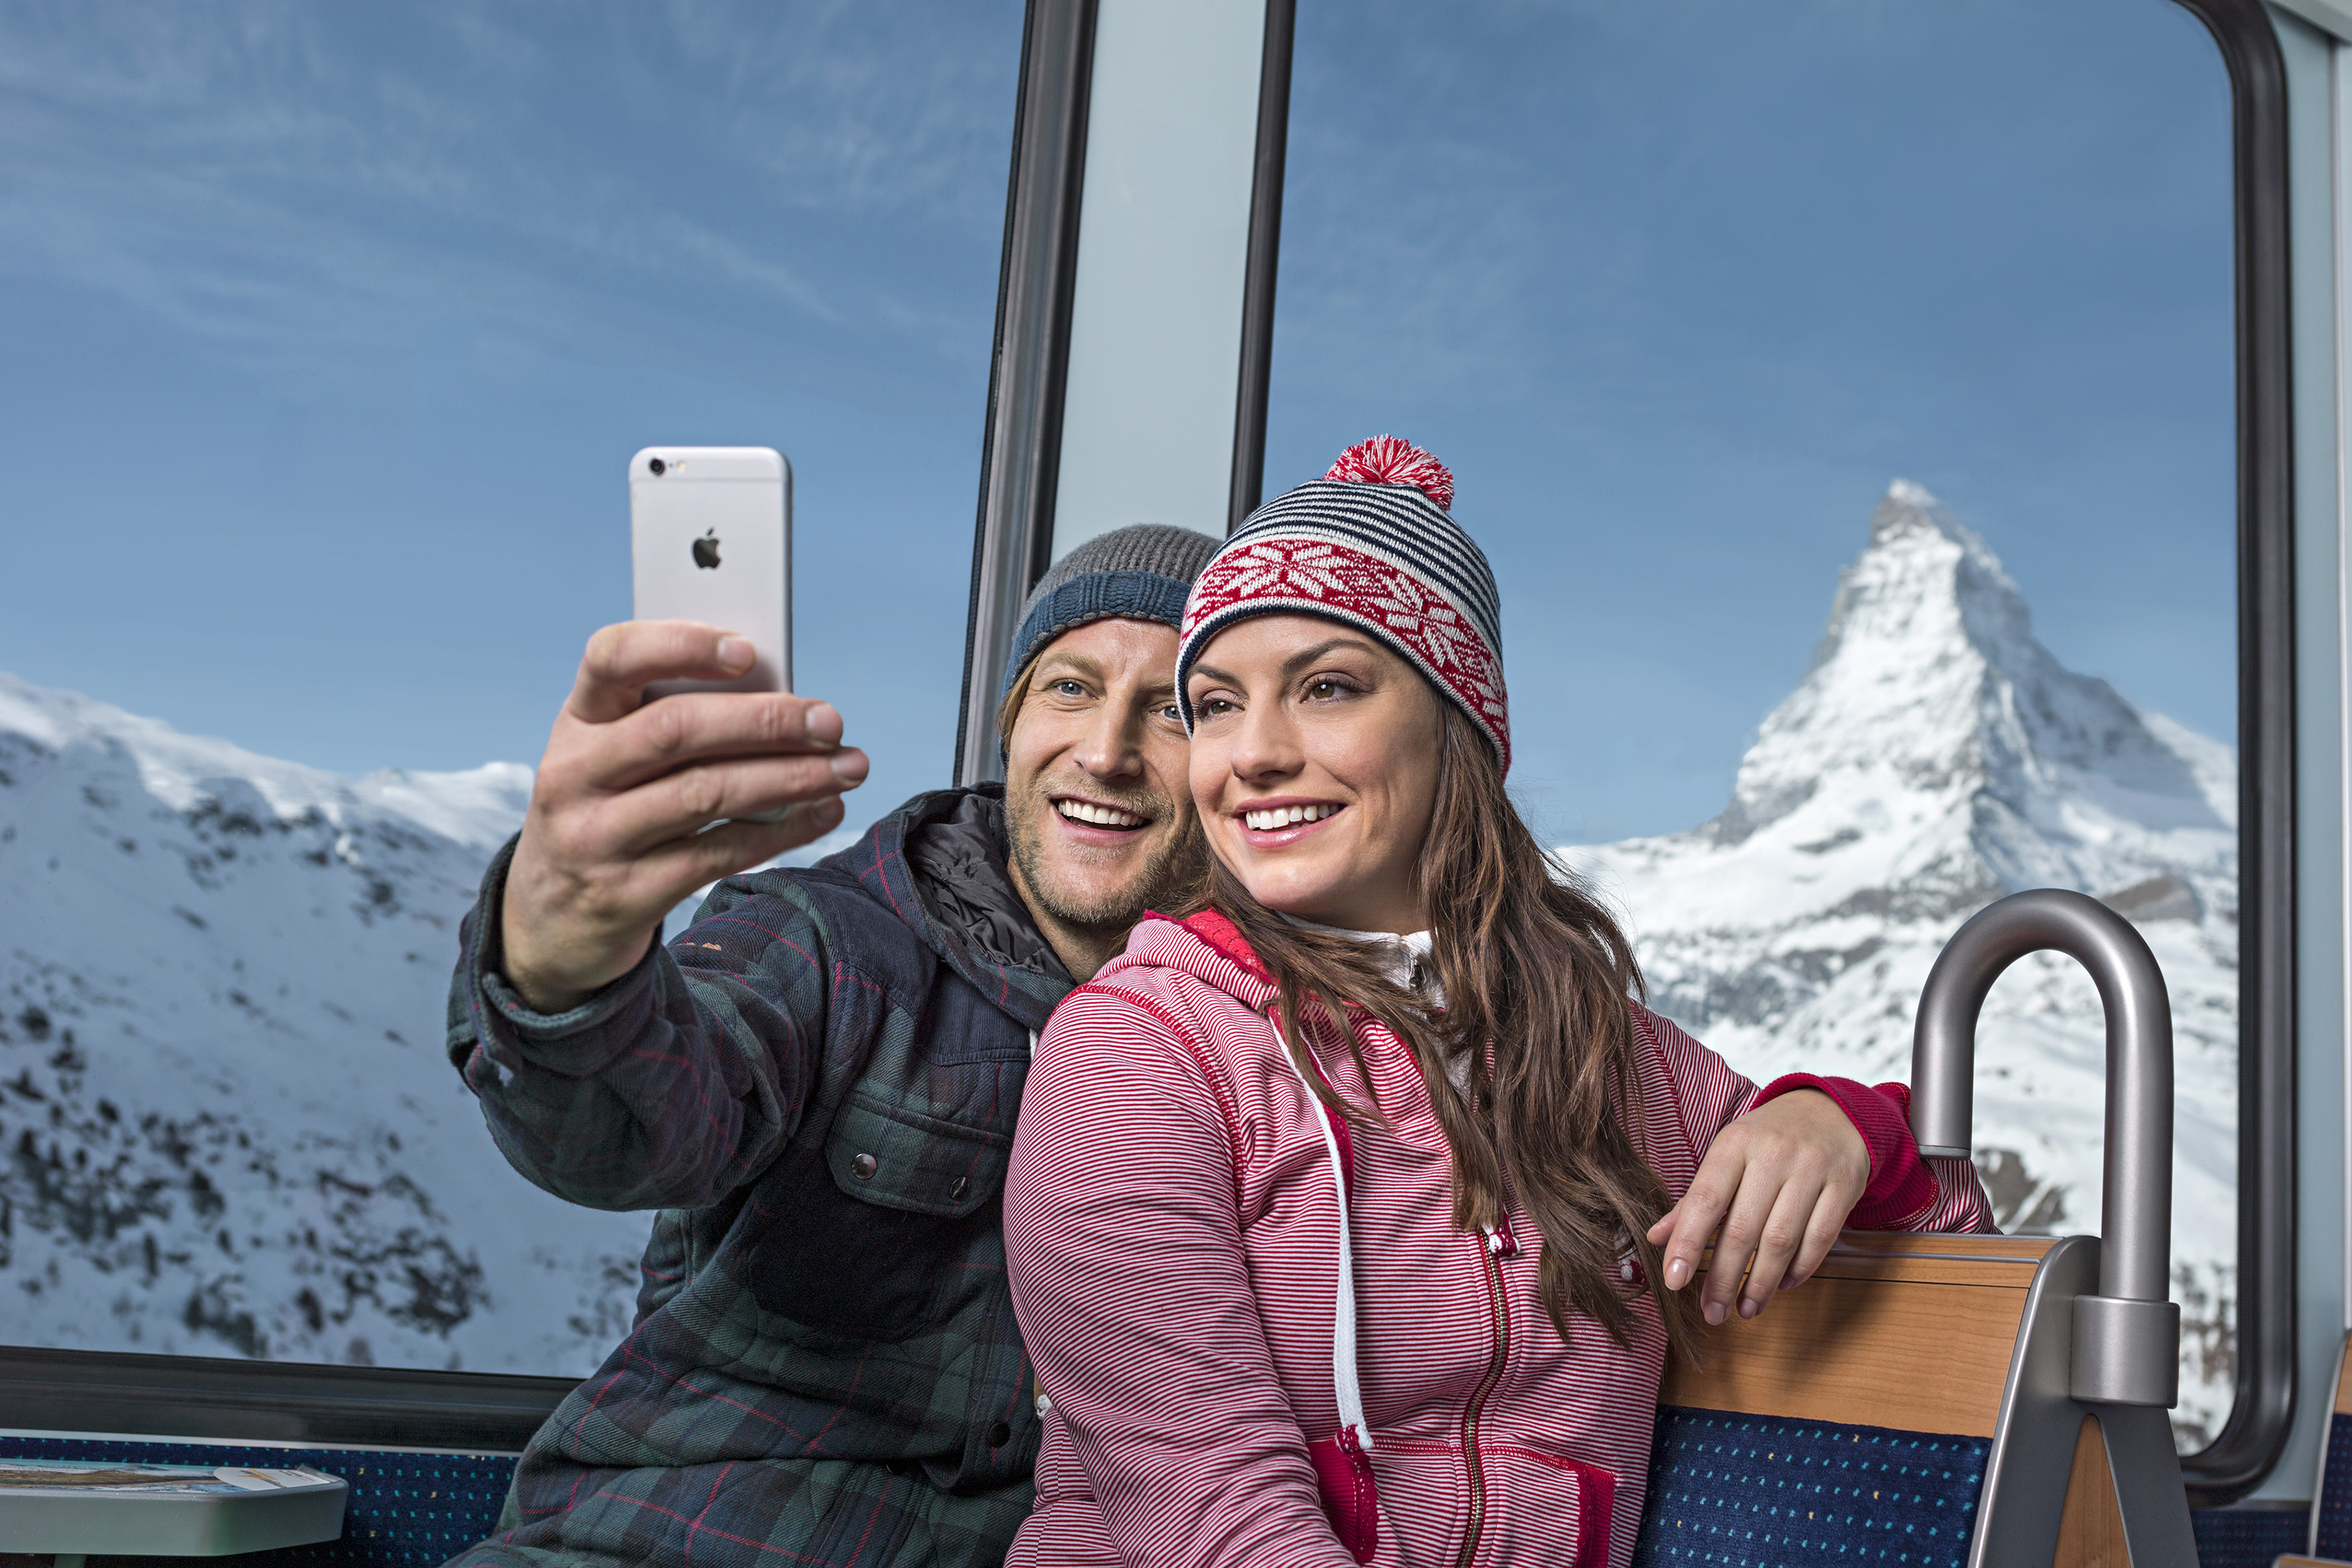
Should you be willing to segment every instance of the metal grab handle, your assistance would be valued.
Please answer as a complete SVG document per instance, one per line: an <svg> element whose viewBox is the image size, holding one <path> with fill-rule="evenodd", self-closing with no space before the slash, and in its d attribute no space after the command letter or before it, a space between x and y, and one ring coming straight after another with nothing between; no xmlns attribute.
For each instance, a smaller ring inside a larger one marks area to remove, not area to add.
<svg viewBox="0 0 2352 1568"><path fill-rule="evenodd" d="M1975 1034L1981 1005L1994 981L2016 960L2033 951L2055 950L2074 958L2092 976L2103 1004L2105 1029L2105 1110L2099 1292L2075 1299L2073 1395L2082 1401L2169 1407L2177 1403L2179 1308L2168 1300L2174 1089L2172 1033L2168 988L2148 945L2126 920L2091 897L2062 889L2034 889L1999 900L1967 921L1937 957L1923 992L1914 1028L1912 1128L1924 1158L1969 1157Z"/></svg>

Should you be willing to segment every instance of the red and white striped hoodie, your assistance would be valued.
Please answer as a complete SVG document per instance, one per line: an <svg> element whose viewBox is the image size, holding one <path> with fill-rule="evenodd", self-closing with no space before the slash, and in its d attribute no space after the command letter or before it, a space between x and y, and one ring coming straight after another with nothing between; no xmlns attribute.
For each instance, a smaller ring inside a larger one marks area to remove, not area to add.
<svg viewBox="0 0 2352 1568"><path fill-rule="evenodd" d="M1306 1445L1335 1435L1349 1362L1359 1382L1379 1500L1378 1565L1626 1565L1641 1511L1665 1338L1653 1302L1641 1299L1630 1348L1579 1315L1564 1342L1538 1300L1539 1231L1516 1204L1495 1238L1454 1228L1450 1152L1409 1048L1374 1021L1355 1022L1386 1126L1351 1129L1345 1239L1326 1125L1265 1016L1275 988L1231 925L1212 913L1182 923L1147 916L1120 956L1060 1005L1041 1038L1024 1095L1003 1210L1013 1296L1046 1411L1034 1505L1007 1564L1353 1568L1325 1512ZM1677 1197L1718 1130L1775 1092L1815 1086L1839 1100L1872 1148L1873 1178L1848 1224L1860 1229L1990 1230L1990 1210L1967 1161L1921 1162L1909 1134L1906 1090L1800 1076L1761 1090L1664 1018L1637 1006L1639 1143ZM1341 1247L1352 1257L1354 1355L1335 1354ZM1318 1065L1346 1099L1363 1091L1341 1047L1318 1045Z"/></svg>

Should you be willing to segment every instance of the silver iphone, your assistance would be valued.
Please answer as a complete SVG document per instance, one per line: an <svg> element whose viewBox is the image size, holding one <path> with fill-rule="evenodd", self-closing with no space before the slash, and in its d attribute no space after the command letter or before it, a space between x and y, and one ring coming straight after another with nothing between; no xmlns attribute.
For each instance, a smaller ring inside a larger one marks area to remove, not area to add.
<svg viewBox="0 0 2352 1568"><path fill-rule="evenodd" d="M653 447L638 451L629 463L635 616L638 620L690 619L734 631L751 641L757 658L750 672L731 681L675 680L648 686L648 699L685 691L788 691L792 689L791 616L792 468L786 458L771 447Z"/></svg>

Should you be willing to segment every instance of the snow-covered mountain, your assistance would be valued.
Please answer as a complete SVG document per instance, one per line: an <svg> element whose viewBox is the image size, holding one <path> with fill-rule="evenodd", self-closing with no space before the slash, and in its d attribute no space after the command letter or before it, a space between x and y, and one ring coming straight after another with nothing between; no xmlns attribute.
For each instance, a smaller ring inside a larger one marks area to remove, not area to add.
<svg viewBox="0 0 2352 1568"><path fill-rule="evenodd" d="M1825 636L1801 684L1762 723L1722 814L1685 834L1563 850L1628 912L1656 1005L1758 1079L1799 1067L1871 1079L1908 1079L1912 1017L1932 959L1969 914L2009 891L2053 885L2095 893L2137 923L2168 976L2176 1027L2175 1298L2184 1308L2182 1400L2174 1418L2184 1446L2202 1446L2227 1414L2233 1367L2237 957L2236 765L2233 749L2131 705L2105 681L2067 671L2034 638L2027 605L1990 550L1921 488L1898 479L1875 508L1867 549L1843 573ZM2072 960L2039 953L2013 967L1990 995L1979 1029L1975 1113L1978 1158L2008 1229L2095 1233L2099 1222L2105 1037L2095 991Z"/></svg>
<svg viewBox="0 0 2352 1568"><path fill-rule="evenodd" d="M556 1373L590 1372L627 1327L647 1217L578 1210L534 1188L506 1166L442 1049L457 926L489 856L520 819L531 773L508 763L458 773L379 773L354 781L251 753L89 700L0 676L0 1339L25 1344Z"/></svg>

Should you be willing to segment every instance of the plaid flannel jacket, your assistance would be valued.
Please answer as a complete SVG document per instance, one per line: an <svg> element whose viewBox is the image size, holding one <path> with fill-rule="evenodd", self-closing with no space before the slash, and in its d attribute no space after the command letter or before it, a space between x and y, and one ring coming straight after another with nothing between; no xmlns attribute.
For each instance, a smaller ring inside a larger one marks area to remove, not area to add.
<svg viewBox="0 0 2352 1568"><path fill-rule="evenodd" d="M1003 881L1001 794L990 786L919 795L847 850L809 868L754 873L715 889L689 929L581 1007L555 1016L531 1013L501 977L496 924L511 845L494 862L463 933L448 1046L504 1153L520 1173L560 1197L603 1209L657 1208L633 1332L530 1440L493 1538L454 1560L461 1564L953 1565L999 1563L1028 1506L1039 1429L1031 1376L1007 1294L999 1203L1032 1037L1071 984L1055 964L1006 961L934 917L906 853L910 838L943 823L993 835L986 873ZM1028 921L1005 880L996 916Z"/></svg>

